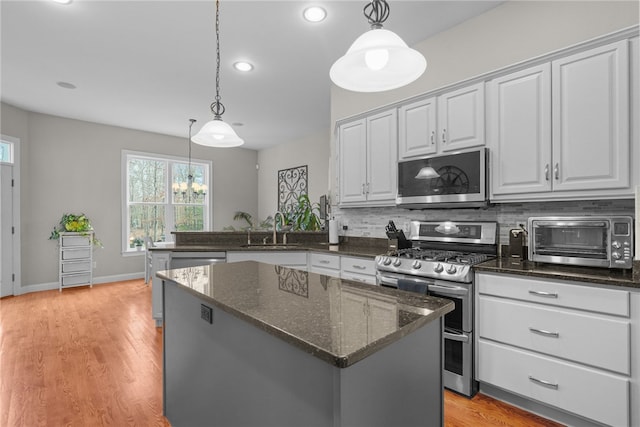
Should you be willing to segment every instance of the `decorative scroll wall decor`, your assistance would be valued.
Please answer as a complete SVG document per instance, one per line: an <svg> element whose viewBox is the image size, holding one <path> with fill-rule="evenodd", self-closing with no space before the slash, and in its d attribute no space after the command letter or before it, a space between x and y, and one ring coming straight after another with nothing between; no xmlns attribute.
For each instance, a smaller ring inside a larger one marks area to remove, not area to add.
<svg viewBox="0 0 640 427"><path fill-rule="evenodd" d="M297 205L298 197L303 194L308 194L308 165L301 166L278 171L278 211L285 212L291 209L291 207Z"/></svg>
<svg viewBox="0 0 640 427"><path fill-rule="evenodd" d="M287 268L279 266L275 266L275 270L278 275L279 289L283 291L307 298L308 298L308 272L300 270Z"/></svg>

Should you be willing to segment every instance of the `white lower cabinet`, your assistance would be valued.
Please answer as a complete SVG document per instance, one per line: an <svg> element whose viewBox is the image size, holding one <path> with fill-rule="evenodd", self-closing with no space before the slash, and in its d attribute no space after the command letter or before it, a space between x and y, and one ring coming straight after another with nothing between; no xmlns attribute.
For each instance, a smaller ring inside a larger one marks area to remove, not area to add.
<svg viewBox="0 0 640 427"><path fill-rule="evenodd" d="M93 281L92 263L93 264L92 248L94 236L93 232L64 232L60 233L59 248L59 291L68 287L88 285L92 287Z"/></svg>
<svg viewBox="0 0 640 427"><path fill-rule="evenodd" d="M364 283L374 285L376 284L376 272L374 259L348 256L341 256L340 273L340 278Z"/></svg>
<svg viewBox="0 0 640 427"><path fill-rule="evenodd" d="M313 273L321 274L338 278L340 277L340 255L335 255L323 253L315 253L313 252L309 254L309 265L308 270Z"/></svg>
<svg viewBox="0 0 640 427"><path fill-rule="evenodd" d="M480 272L476 276L476 283L477 379L482 383L493 386L514 394L594 422L618 427L631 425L632 398L631 385L638 382L638 373L634 371L633 351L638 346L634 323L638 314L631 311L630 294L627 290L584 285L574 282Z"/></svg>

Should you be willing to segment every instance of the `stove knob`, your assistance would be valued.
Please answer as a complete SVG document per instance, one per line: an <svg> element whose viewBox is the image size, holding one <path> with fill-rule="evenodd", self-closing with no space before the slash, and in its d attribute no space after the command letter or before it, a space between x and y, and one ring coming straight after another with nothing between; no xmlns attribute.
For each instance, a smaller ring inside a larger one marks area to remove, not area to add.
<svg viewBox="0 0 640 427"><path fill-rule="evenodd" d="M618 252L612 252L612 254L611 254L613 259L618 260L622 258L622 255Z"/></svg>
<svg viewBox="0 0 640 427"><path fill-rule="evenodd" d="M614 249L620 249L621 247L621 246L620 242L616 241L613 241L612 244L611 244Z"/></svg>
<svg viewBox="0 0 640 427"><path fill-rule="evenodd" d="M446 271L448 274L452 274L456 273L457 269L454 265L450 265L446 270Z"/></svg>
<svg viewBox="0 0 640 427"><path fill-rule="evenodd" d="M384 257L383 261L381 262L386 266L390 265L392 261L390 257Z"/></svg>
<svg viewBox="0 0 640 427"><path fill-rule="evenodd" d="M439 263L434 267L434 271L437 273L441 273L444 269L444 267Z"/></svg>
<svg viewBox="0 0 640 427"><path fill-rule="evenodd" d="M422 265L420 262L421 261L415 260L412 265L413 268L416 269L420 269Z"/></svg>
<svg viewBox="0 0 640 427"><path fill-rule="evenodd" d="M400 258L396 258L393 262L393 264L395 267L399 267L401 265L401 261Z"/></svg>

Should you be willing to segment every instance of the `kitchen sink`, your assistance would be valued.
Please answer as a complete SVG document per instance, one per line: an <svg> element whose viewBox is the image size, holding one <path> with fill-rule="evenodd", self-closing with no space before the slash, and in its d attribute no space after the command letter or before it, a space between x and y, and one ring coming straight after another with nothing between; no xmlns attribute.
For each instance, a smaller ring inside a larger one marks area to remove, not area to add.
<svg viewBox="0 0 640 427"><path fill-rule="evenodd" d="M280 250L287 249L299 249L301 244L297 243L289 243L287 244L247 244L241 245L242 248L261 249L267 250L271 250L280 249Z"/></svg>

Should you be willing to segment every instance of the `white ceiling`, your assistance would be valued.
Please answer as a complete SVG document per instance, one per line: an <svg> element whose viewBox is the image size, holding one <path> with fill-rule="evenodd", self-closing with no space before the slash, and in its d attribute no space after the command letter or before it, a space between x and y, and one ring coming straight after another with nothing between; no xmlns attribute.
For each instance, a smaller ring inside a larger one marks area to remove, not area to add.
<svg viewBox="0 0 640 427"><path fill-rule="evenodd" d="M194 133L212 117L209 107L215 95L215 1L121 1L75 0L69 5L61 5L48 0L1 0L1 101L35 112L183 137L188 134L188 118L195 118ZM368 1L265 1L224 0L220 2L221 73L221 99L227 110L222 119L231 124L244 123L234 128L245 141L245 148L259 149L302 138L320 130L330 128L330 89L329 68L368 27L361 10ZM395 32L411 45L498 5L501 1L423 1L390 0L391 13L384 27ZM323 23L309 24L302 19L302 11L309 4L323 5L329 15ZM232 69L232 64L241 58L255 64L253 72L242 74ZM73 83L77 88L72 90L59 87L56 82Z"/></svg>

